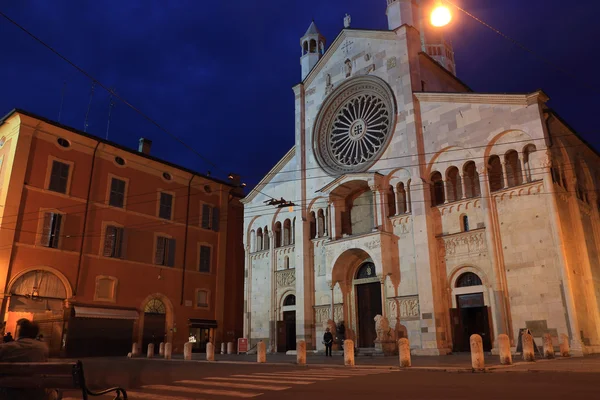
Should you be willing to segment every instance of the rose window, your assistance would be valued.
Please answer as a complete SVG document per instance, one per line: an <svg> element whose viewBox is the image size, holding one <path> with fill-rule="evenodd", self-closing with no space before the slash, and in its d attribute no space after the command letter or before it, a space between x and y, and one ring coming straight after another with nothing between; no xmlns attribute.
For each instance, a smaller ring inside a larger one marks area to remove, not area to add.
<svg viewBox="0 0 600 400"><path fill-rule="evenodd" d="M329 173L334 174L353 172L362 172L368 169L384 151L388 144L390 139L395 120L395 105L392 94L388 86L378 78L372 77L362 77L348 81L332 94L323 106L320 113L315 126L314 145L315 152L320 165Z"/></svg>

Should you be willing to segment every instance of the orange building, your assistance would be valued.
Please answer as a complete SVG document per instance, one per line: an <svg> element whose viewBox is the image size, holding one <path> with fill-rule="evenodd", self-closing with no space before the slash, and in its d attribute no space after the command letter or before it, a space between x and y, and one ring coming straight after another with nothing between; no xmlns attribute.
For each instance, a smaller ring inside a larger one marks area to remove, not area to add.
<svg viewBox="0 0 600 400"><path fill-rule="evenodd" d="M174 352L182 352L184 343L192 340L195 351L203 351L208 340L214 343L233 341L242 335L244 256L242 244L243 209L240 200L243 195L236 176L225 182L150 156L151 142L142 138L136 151L20 110L14 110L0 120L0 314L6 332L14 332L16 321L24 316L38 321L52 354L64 356L125 355L136 341L145 353L149 343L155 343L156 353L160 342L172 342Z"/></svg>

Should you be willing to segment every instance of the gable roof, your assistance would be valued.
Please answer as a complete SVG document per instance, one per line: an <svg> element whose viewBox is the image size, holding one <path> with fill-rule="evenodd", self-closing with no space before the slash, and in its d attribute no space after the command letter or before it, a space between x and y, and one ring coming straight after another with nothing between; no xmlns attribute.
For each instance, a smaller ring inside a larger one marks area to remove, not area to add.
<svg viewBox="0 0 600 400"><path fill-rule="evenodd" d="M283 157L265 176L251 191L246 197L241 200L242 204L246 204L252 201L266 186L276 174L282 170L295 155L295 147L294 145Z"/></svg>

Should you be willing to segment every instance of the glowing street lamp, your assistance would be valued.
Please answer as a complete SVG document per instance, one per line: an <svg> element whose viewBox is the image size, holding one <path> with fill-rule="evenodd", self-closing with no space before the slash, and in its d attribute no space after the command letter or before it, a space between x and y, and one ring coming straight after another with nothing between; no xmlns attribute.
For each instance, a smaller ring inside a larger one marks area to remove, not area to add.
<svg viewBox="0 0 600 400"><path fill-rule="evenodd" d="M452 19L452 15L448 7L443 4L441 0L437 2L437 3L431 14L431 25L438 27L442 27L450 23Z"/></svg>

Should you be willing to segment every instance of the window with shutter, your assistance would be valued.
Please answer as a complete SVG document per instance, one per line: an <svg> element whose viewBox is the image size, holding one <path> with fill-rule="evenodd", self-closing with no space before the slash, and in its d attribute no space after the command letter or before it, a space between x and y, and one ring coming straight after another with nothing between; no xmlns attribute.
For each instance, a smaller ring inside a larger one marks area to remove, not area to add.
<svg viewBox="0 0 600 400"><path fill-rule="evenodd" d="M208 306L208 291L204 290L198 290L196 293L196 306L199 308L207 308Z"/></svg>
<svg viewBox="0 0 600 400"><path fill-rule="evenodd" d="M123 228L112 226L106 226L105 240L103 254L105 257L109 257L120 258L122 254L122 247L124 232Z"/></svg>
<svg viewBox="0 0 600 400"><path fill-rule="evenodd" d="M200 249L200 253L199 270L200 272L209 273L211 272L211 247L207 246L201 246Z"/></svg>
<svg viewBox="0 0 600 400"><path fill-rule="evenodd" d="M69 165L58 161L53 161L49 185L48 189L60 193L66 193L67 189L68 180L69 174Z"/></svg>
<svg viewBox="0 0 600 400"><path fill-rule="evenodd" d="M160 218L166 219L170 220L172 216L172 208L173 196L170 194L161 192L160 196L159 215Z"/></svg>
<svg viewBox="0 0 600 400"><path fill-rule="evenodd" d="M167 260L166 266L173 267L174 267L175 263L176 247L176 243L175 239L168 239L167 244L167 253L166 262Z"/></svg>
<svg viewBox="0 0 600 400"><path fill-rule="evenodd" d="M164 265L165 261L165 257L166 243L167 238L159 236L157 239L155 257L155 264L158 265Z"/></svg>
<svg viewBox="0 0 600 400"><path fill-rule="evenodd" d="M219 221L220 216L220 212L219 208L216 207L212 209L212 230L216 232L220 231L219 230L219 226L220 220Z"/></svg>
<svg viewBox="0 0 600 400"><path fill-rule="evenodd" d="M112 206L122 208L124 207L125 190L126 186L126 182L120 179L112 178L109 199L109 205Z"/></svg>
<svg viewBox="0 0 600 400"><path fill-rule="evenodd" d="M60 236L60 232L62 219L62 215L57 213L49 212L44 213L44 219L40 244L44 246L54 248L58 248Z"/></svg>
<svg viewBox="0 0 600 400"><path fill-rule="evenodd" d="M211 213L212 209L210 205L204 204L202 206L202 228L207 229L211 229Z"/></svg>

